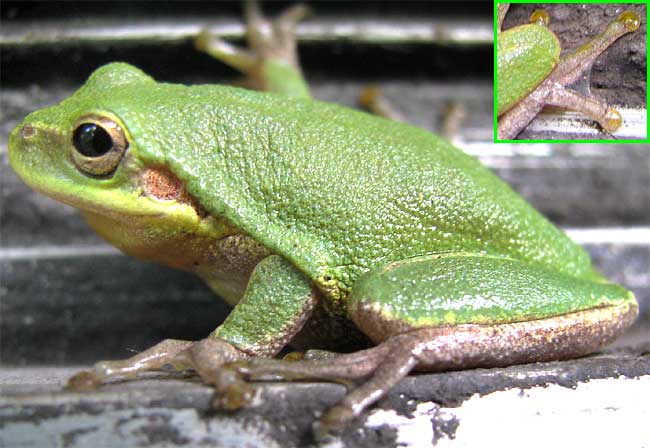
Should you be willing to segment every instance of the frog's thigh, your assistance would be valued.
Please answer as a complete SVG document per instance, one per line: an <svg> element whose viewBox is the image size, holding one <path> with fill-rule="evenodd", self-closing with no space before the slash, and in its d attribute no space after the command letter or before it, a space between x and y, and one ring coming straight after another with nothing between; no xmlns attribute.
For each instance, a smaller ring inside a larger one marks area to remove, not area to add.
<svg viewBox="0 0 650 448"><path fill-rule="evenodd" d="M360 329L378 344L399 335L408 336L417 355L419 368L429 370L444 370L463 367L508 365L516 363L568 358L588 353L613 340L632 322L637 313L637 305L632 294L617 285L576 278L533 264L505 258L467 254L447 254L419 257L391 264L362 276L355 286L350 298L350 316Z"/></svg>

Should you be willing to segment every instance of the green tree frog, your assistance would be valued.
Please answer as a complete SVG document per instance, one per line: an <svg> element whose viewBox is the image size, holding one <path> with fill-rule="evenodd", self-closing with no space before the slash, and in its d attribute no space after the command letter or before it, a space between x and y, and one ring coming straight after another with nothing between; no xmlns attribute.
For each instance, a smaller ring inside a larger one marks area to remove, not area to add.
<svg viewBox="0 0 650 448"><path fill-rule="evenodd" d="M637 30L640 24L640 16L632 11L624 11L602 33L580 47L560 57L560 44L556 36L548 29L549 15L545 10L536 10L531 16L531 23L500 32L509 4L498 4L497 69L497 91L498 139L513 139L541 110L545 105L551 105L581 112L597 121L604 130L611 133L617 130L623 121L619 111L594 97L586 97L565 87L574 82L587 70L591 68L596 58L621 36Z"/></svg>
<svg viewBox="0 0 650 448"><path fill-rule="evenodd" d="M638 314L634 294L608 281L593 269L587 253L472 157L433 134L410 125L312 99L297 66L293 30L303 11L293 8L269 25L250 4L246 14L252 51L238 50L206 35L200 45L246 73L269 93L216 85L188 86L158 82L130 64L112 63L96 70L76 93L59 104L31 113L9 136L10 165L27 184L46 195L77 207L96 232L127 254L194 272L234 308L228 318L202 341L167 340L126 360L100 362L69 380L77 391L167 365L194 369L205 382L215 386L222 405L236 409L252 397L248 379L274 374L285 378L368 379L320 419L321 429L340 428L363 411L412 370L437 371L564 359L590 353L619 336ZM293 362L271 359L287 345L300 349L338 350L346 353Z"/></svg>

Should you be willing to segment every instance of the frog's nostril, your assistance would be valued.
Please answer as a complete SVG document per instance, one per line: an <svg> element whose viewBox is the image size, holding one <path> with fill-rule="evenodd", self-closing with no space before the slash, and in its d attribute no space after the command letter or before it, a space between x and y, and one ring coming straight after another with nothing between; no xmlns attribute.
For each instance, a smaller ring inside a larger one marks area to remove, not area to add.
<svg viewBox="0 0 650 448"><path fill-rule="evenodd" d="M20 133L22 138L26 138L24 139L30 138L35 136L37 132L36 128L30 125L26 125L24 126L23 126Z"/></svg>

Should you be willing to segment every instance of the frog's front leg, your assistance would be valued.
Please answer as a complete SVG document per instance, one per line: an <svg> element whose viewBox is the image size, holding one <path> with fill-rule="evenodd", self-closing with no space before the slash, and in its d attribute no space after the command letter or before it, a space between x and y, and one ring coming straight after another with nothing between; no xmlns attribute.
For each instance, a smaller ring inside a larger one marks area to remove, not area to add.
<svg viewBox="0 0 650 448"><path fill-rule="evenodd" d="M499 117L498 126L498 139L513 139L541 110L546 104L580 112L596 120L605 131L611 133L617 130L622 124L623 120L619 112L614 108L595 98L584 96L576 92L566 89L565 86L577 81L582 74L591 67L598 56L623 35L636 31L640 25L640 17L632 11L626 11L619 15L617 19L608 25L602 33L575 50L562 57L552 73L527 96L506 113Z"/></svg>
<svg viewBox="0 0 650 448"><path fill-rule="evenodd" d="M411 370L436 371L476 367L491 367L538 361L565 359L589 353L618 337L637 315L637 305L632 294L617 285L610 284L595 274L585 274L578 277L554 271L533 263L493 256L457 253L425 256L394 263L364 275L354 285L349 304L349 315L358 327L379 345L370 349L321 361L287 362L263 359L230 365L246 376L259 379L271 374L290 379L311 377L334 380L370 377L368 381L350 393L320 420L324 430L341 427L381 397Z"/></svg>
<svg viewBox="0 0 650 448"><path fill-rule="evenodd" d="M221 364L257 356L272 356L278 353L299 330L310 316L317 301L317 294L307 278L284 258L273 255L261 260L253 271L243 297L225 321L204 340L196 342L176 340L166 340L153 347L125 360L115 361L103 361L96 364L93 370L81 372L70 379L68 386L74 390L87 390L116 378L133 378L139 373L158 369L170 364L180 369L193 368L205 382L216 385L218 389L221 383L233 384L228 372L221 372Z"/></svg>
<svg viewBox="0 0 650 448"><path fill-rule="evenodd" d="M246 32L249 49L238 48L205 31L198 36L195 43L197 48L224 62L247 76L246 87L258 90L280 93L296 98L310 98L309 88L301 72L298 59L295 32L296 24L307 15L308 9L303 5L293 5L272 22L263 17L256 1L246 1L245 6Z"/></svg>

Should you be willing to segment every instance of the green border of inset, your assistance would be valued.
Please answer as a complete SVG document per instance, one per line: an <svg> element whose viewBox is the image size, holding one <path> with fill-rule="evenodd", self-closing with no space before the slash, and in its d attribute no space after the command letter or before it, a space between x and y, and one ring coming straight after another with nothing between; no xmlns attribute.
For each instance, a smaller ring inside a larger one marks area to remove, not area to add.
<svg viewBox="0 0 650 448"><path fill-rule="evenodd" d="M497 103L497 70L498 66L497 55L497 37L498 33L497 26L497 5L501 3L511 3L528 4L545 3L568 4L644 4L646 15L646 80L646 112L650 104L650 92L648 89L648 82L650 71L647 64L648 56L648 48L650 44L648 29L648 23L650 23L650 13L649 2L645 0L611 1L605 0L579 1L580 0L549 0L542 2L533 2L529 0L507 1L503 1L495 0L493 6L493 28L494 32L493 71L494 88L493 103L493 139L494 143L581 143L605 143L610 144L629 143L633 144L646 143L650 143L650 122L646 113L646 139L608 139L610 140L596 139L556 140L550 139L528 140L517 140L513 139L501 140L497 139L498 122Z"/></svg>

